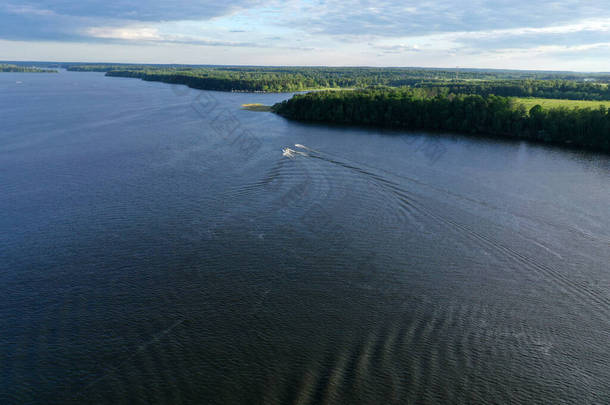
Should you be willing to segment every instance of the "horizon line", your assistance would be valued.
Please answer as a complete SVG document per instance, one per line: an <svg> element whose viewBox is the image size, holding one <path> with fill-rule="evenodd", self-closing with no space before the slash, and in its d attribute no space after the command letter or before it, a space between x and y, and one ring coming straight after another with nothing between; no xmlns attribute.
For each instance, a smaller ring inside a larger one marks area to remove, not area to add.
<svg viewBox="0 0 610 405"><path fill-rule="evenodd" d="M543 69L507 69L495 68L473 67L452 67L414 66L386 66L364 65L261 65L239 64L224 64L202 63L198 64L188 63L152 63L128 62L78 61L44 60L0 60L0 63L42 63L69 64L109 65L125 65L170 66L201 67L264 67L271 68L276 67L280 68L284 67L293 68L364 68L395 69L443 70L457 71L464 70L493 71L535 72L548 73L575 73L610 74L610 71L551 70Z"/></svg>

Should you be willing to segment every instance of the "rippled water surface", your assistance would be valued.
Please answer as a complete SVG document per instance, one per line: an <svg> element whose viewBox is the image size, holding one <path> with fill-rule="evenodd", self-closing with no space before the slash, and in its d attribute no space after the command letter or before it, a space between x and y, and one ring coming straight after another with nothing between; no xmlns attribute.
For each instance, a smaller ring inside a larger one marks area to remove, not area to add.
<svg viewBox="0 0 610 405"><path fill-rule="evenodd" d="M536 145L454 136L333 127L290 122L272 114L240 110L241 103L274 103L290 95L203 92L166 84L105 77L100 73L61 73L57 75L2 73L0 81L0 404L126 403L207 404L565 403L598 404L610 402L610 159L606 156Z"/></svg>

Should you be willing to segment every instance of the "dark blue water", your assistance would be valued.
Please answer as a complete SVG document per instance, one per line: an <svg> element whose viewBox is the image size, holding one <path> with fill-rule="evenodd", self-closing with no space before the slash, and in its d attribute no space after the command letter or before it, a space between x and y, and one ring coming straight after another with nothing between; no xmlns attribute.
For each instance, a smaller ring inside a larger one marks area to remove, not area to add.
<svg viewBox="0 0 610 405"><path fill-rule="evenodd" d="M272 114L240 110L241 103L274 103L290 95L201 92L184 87L85 73L63 72L57 75L0 73L0 404L109 403L225 404L416 403L507 403L598 404L610 402L610 157L528 144L453 136L319 126L290 122ZM283 147L295 152L283 157Z"/></svg>

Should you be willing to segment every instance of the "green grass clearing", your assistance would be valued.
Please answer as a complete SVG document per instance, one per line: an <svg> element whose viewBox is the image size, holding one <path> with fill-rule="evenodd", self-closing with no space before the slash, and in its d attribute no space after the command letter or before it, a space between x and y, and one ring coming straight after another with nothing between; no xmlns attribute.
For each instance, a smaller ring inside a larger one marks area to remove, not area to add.
<svg viewBox="0 0 610 405"><path fill-rule="evenodd" d="M243 109L251 111L264 112L272 111L271 110L271 106L264 105L259 103L251 103L249 104L243 104L242 107Z"/></svg>
<svg viewBox="0 0 610 405"><path fill-rule="evenodd" d="M555 108L562 107L573 108L573 107L597 109L600 105L604 105L610 109L610 101L601 101L579 100L554 99L534 98L523 98L515 97L514 99L518 102L524 104L528 110L534 106L538 104L545 108Z"/></svg>

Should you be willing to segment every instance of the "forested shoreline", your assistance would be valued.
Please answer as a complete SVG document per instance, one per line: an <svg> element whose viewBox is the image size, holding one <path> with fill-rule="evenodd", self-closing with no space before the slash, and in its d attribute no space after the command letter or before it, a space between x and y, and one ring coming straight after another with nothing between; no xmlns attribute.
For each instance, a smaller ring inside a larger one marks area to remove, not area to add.
<svg viewBox="0 0 610 405"><path fill-rule="evenodd" d="M409 87L425 88L434 93L486 94L527 97L547 97L590 100L610 99L610 91L607 85L610 81L610 74L595 73L525 71L469 69L463 70L452 69L357 67L268 67L246 66L207 66L98 64L70 65L63 66L70 71L86 71L105 72L107 76L140 78L144 80L186 85L200 90L263 92L292 92L309 90L349 88L386 87L392 88Z"/></svg>
<svg viewBox="0 0 610 405"><path fill-rule="evenodd" d="M345 67L341 68L319 67L196 66L184 66L105 64L71 65L63 66L72 71L91 71L102 72L111 77L125 77L183 85L202 90L253 92L293 92L330 89L339 91L319 91L295 96L291 99L273 106L272 111L288 118L297 120L394 128L445 131L523 139L581 147L610 152L610 116L607 107L580 107L576 105L597 101L610 106L610 78L610 74L598 73L551 72L488 70L473 69L462 71L450 69ZM548 100L583 100L567 106L542 106L536 103L536 98ZM530 103L531 108L523 105L526 99Z"/></svg>
<svg viewBox="0 0 610 405"><path fill-rule="evenodd" d="M381 127L419 130L447 131L471 134L488 135L496 137L515 138L580 147L610 152L610 112L604 105L596 109L586 108L557 108L545 109L537 105L528 110L512 98L493 95L481 95L445 94L430 96L424 89L377 90L371 89L354 91L315 92L295 96L272 107L274 112L287 118L304 121L359 125L369 125Z"/></svg>
<svg viewBox="0 0 610 405"><path fill-rule="evenodd" d="M202 74L195 74L188 72L165 72L126 70L113 70L106 73L107 76L120 77L127 77L138 78L147 81L155 81L173 84L179 84L186 85L192 88L201 90L259 92L292 92L308 90L312 89L338 87L334 82L332 85L323 85L310 78L279 74L273 75L258 76L249 74L244 74L238 75L210 73Z"/></svg>
<svg viewBox="0 0 610 405"><path fill-rule="evenodd" d="M187 85L192 88L204 90L260 92L293 92L318 89L363 88L373 87L394 88L408 87L426 89L428 94L435 95L461 94L496 95L510 97L531 97L578 100L610 100L610 87L607 83L564 80L548 80L536 79L514 80L498 79L489 81L442 79L429 79L429 72L379 72L364 70L346 72L317 70L292 71L270 70L255 71L239 70L163 70L117 69L106 71L106 76L139 78L143 80Z"/></svg>
<svg viewBox="0 0 610 405"><path fill-rule="evenodd" d="M107 76L120 77L131 77L149 81L158 81L175 84L183 84L196 89L224 91L267 92L293 92L309 90L351 88L364 88L374 86L394 87L418 85L424 81L431 84L441 85L456 75L453 71L395 68L366 68L284 67L244 67L172 68L144 68L130 67L122 68L112 67L105 71ZM491 80L498 77L495 73L473 72L464 76L470 78L485 78ZM90 67L75 67L71 70L92 70L99 71L103 67L94 66Z"/></svg>
<svg viewBox="0 0 610 405"><path fill-rule="evenodd" d="M36 67L24 66L20 66L9 64L0 64L0 72L5 72L28 73L57 73L57 70L49 69L44 69Z"/></svg>

